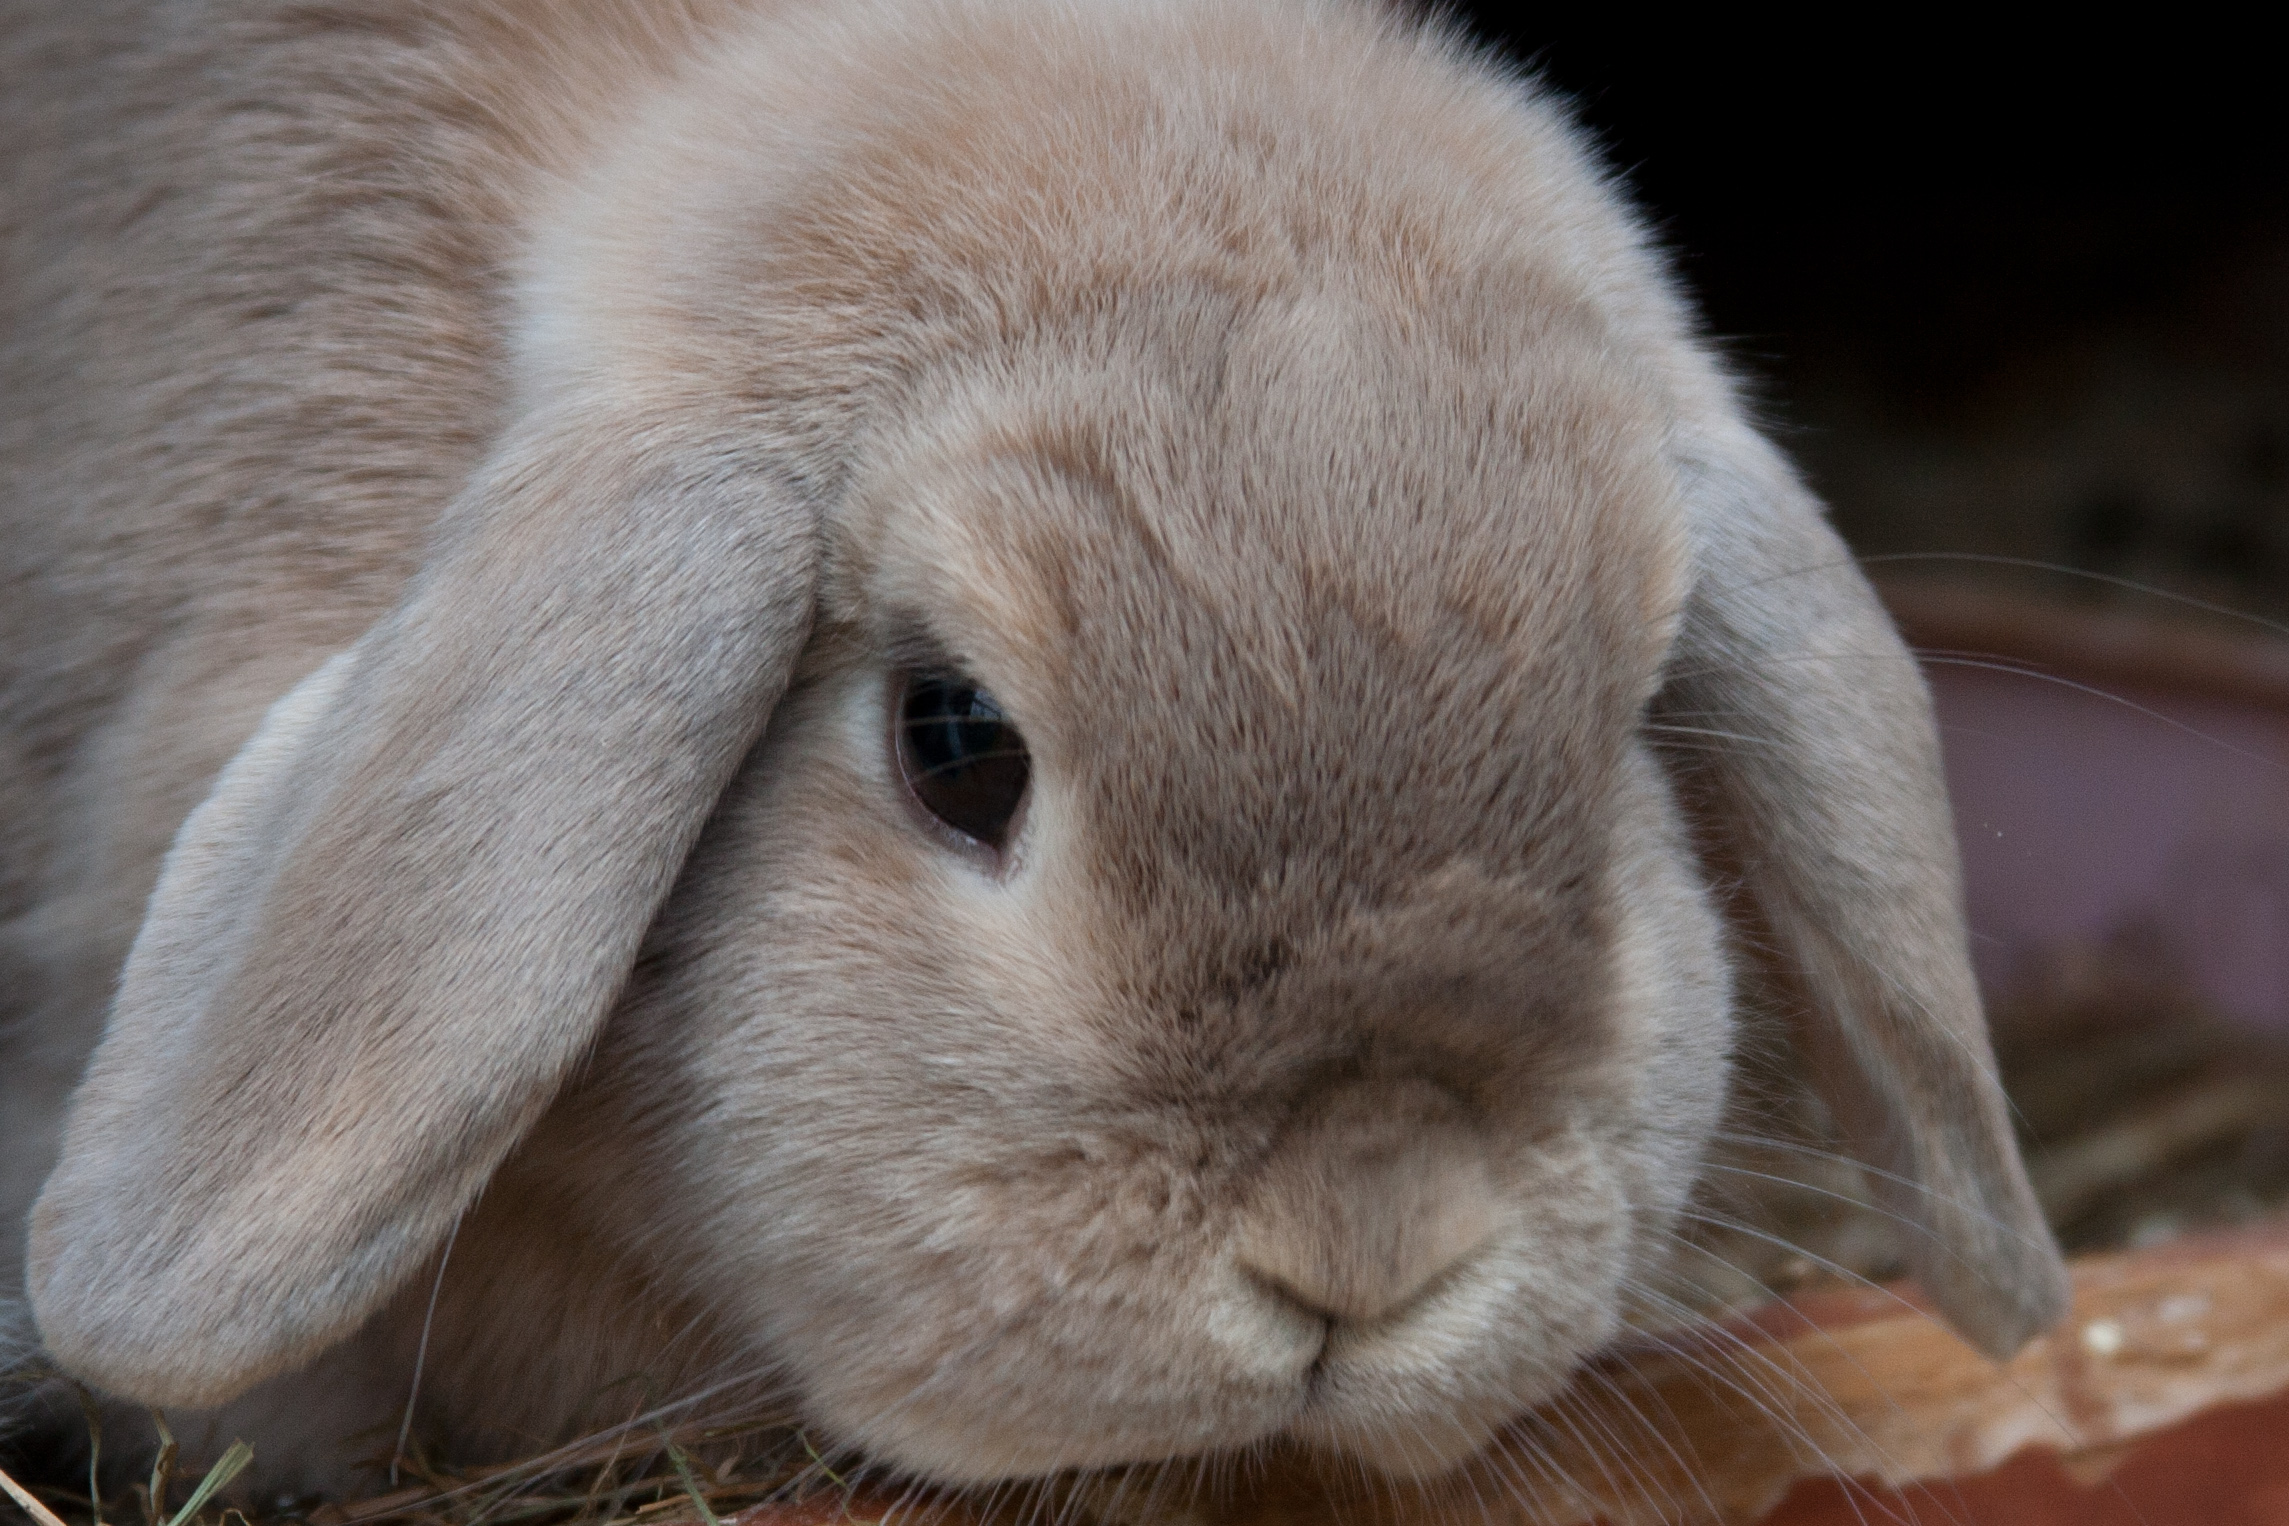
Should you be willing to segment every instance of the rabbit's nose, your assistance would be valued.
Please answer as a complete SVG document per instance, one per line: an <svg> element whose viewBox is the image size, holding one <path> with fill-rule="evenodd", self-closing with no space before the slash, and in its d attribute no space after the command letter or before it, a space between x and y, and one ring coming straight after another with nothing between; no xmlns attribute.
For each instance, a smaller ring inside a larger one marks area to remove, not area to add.
<svg viewBox="0 0 2289 1526"><path fill-rule="evenodd" d="M1251 1277L1283 1297L1337 1323L1364 1325L1392 1319L1413 1306L1492 1237L1501 1217L1483 1146L1469 1130L1425 1117L1421 1099L1384 1095L1350 1097L1283 1146L1258 1183L1237 1239L1237 1262Z"/></svg>

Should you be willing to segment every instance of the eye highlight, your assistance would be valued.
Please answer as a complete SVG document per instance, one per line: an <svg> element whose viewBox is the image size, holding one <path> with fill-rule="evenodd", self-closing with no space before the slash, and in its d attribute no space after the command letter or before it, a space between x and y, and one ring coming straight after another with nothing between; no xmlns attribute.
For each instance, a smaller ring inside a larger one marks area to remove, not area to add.
<svg viewBox="0 0 2289 1526"><path fill-rule="evenodd" d="M1004 848L1030 780L1030 757L1023 737L988 690L955 673L908 673L902 681L894 719L895 748L902 777L913 798L938 821L960 835L997 852Z"/></svg>

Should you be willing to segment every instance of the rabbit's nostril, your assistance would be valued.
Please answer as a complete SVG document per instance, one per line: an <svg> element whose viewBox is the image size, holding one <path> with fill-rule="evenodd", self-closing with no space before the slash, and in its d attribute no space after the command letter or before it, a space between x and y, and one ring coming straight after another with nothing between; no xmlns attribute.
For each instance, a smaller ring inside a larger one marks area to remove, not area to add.
<svg viewBox="0 0 2289 1526"><path fill-rule="evenodd" d="M1246 1218L1236 1247L1239 1266L1268 1290L1336 1324L1368 1325L1400 1317L1471 1260L1496 1231L1501 1214L1478 1142L1464 1133L1439 1130L1388 1149L1329 1150L1301 1141L1267 1172Z"/></svg>

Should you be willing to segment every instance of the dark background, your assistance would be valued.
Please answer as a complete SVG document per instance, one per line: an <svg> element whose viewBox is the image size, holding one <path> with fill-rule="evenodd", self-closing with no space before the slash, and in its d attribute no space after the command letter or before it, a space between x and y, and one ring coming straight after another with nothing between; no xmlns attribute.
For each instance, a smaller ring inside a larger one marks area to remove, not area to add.
<svg viewBox="0 0 2289 1526"><path fill-rule="evenodd" d="M1573 101L1652 217L1725 346L1760 383L1770 414L1835 506L1839 523L1865 552L1967 551L2065 561L2272 613L2289 613L2289 175L2283 174L2281 98L2266 44L2193 18L2146 18L2139 28L2006 37L1909 23L1889 32L1670 20L1609 10L1594 20L1480 4L1459 9L1475 31Z"/></svg>

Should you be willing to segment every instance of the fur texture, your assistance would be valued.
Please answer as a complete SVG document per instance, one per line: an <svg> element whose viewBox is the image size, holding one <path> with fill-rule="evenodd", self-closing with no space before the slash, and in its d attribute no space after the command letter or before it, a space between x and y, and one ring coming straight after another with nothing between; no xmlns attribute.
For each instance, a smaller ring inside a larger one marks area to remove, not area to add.
<svg viewBox="0 0 2289 1526"><path fill-rule="evenodd" d="M1448 1467L1616 1334L1632 1291L1657 1277L1726 1095L1733 955L1704 854L1723 851L1805 999L1804 1046L1831 1106L1920 1236L1915 1263L1959 1328L2000 1354L2057 1315L2064 1280L2011 1148L1963 949L1956 870L1927 707L1911 662L1791 471L1749 427L1638 229L1552 106L1439 33L1314 0L956 0L73 4L10 16L3 345L6 1029L0 1031L0 1236L56 1361L106 1390L250 1433L279 1487L340 1480L340 1436L395 1415L436 1289L423 1423L472 1447L577 1430L604 1384L782 1388L831 1436L926 1476L978 1480L1298 1439L1407 1474ZM885 742L899 672L951 663L988 685L1025 730L1035 771L1020 835L994 864L918 830ZM1689 768L1653 745L1657 713L1729 735Z"/></svg>

